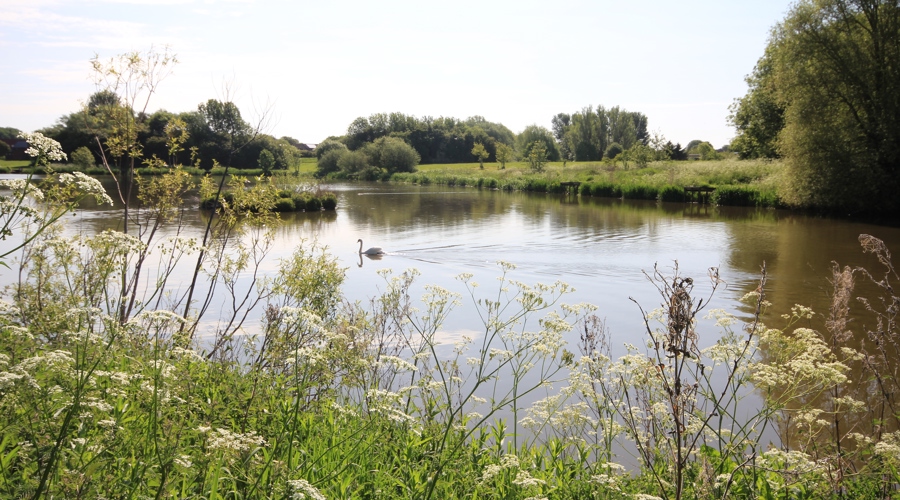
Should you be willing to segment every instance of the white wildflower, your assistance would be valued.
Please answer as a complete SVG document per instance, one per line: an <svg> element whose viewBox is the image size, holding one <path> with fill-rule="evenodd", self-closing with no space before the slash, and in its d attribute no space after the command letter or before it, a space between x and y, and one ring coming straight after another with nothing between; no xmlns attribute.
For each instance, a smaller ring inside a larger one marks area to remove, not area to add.
<svg viewBox="0 0 900 500"><path fill-rule="evenodd" d="M312 500L326 500L326 498L319 490L304 479L300 479L296 480L287 480L291 491L291 500L304 500L308 498Z"/></svg>
<svg viewBox="0 0 900 500"><path fill-rule="evenodd" d="M259 447L267 445L265 439L258 435L253 431L246 433L235 433L223 428L218 428L211 432L207 443L209 448L213 450L233 451L242 452L250 450L253 447Z"/></svg>
<svg viewBox="0 0 900 500"><path fill-rule="evenodd" d="M537 478L532 477L527 471L523 470L518 470L516 477L513 481L513 484L525 488L533 486L542 486L546 482Z"/></svg>
<svg viewBox="0 0 900 500"><path fill-rule="evenodd" d="M402 371L411 371L413 372L418 371L418 368L414 365L403 359L395 356L383 355L379 360L379 365L383 367L390 366L397 370Z"/></svg>

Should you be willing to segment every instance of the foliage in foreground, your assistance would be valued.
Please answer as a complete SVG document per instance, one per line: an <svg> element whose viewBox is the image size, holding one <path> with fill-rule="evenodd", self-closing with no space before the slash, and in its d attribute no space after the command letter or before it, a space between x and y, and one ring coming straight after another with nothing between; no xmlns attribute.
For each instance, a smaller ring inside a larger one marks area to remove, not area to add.
<svg viewBox="0 0 900 500"><path fill-rule="evenodd" d="M182 237L161 241L116 232L66 239L47 224L24 248L0 315L0 496L22 498L67 497L344 498L821 498L846 490L887 498L898 481L898 437L892 399L876 404L856 397L846 376L848 363L863 361L882 380L883 394L893 394L892 353L875 343L855 350L837 337L833 345L803 324L812 312L797 307L784 330L768 328L757 321L764 302L765 278L749 299L755 311L746 329L735 329L736 319L722 311L709 311L720 330L702 334L698 315L707 301L696 298L692 278L655 271L647 278L660 291L661 308L644 311L645 341L614 360L608 334L591 306L562 304L568 287L562 283L530 285L513 280L513 266L502 263L498 284L485 292L471 275L459 276L484 323L479 333L445 346L440 328L461 296L430 286L419 303L410 298L416 272L385 276L385 291L366 306L344 303L339 290L344 276L333 257L305 244L270 277L260 274L275 219L258 214L243 221L234 219L201 261L208 286L236 308L219 311L216 319L205 306L213 300L186 301L180 284L167 281L176 261L200 252L196 241ZM802 437L791 447L769 447L762 437L768 427L791 421ZM852 279L841 279L829 326L843 333L841 305ZM869 237L862 242L889 267L882 283L897 279L885 248ZM870 336L896 335L893 308L879 315L885 327ZM568 350L562 337L574 328L581 333L580 355ZM123 288L121 276L150 275L141 286ZM237 285L240 274L258 276L248 291ZM263 313L257 328L244 321L253 309ZM7 183L5 187L26 192L40 206L33 188ZM876 418L884 424L876 435L863 431ZM712 269L710 293L719 285L718 274ZM838 425L846 417L857 423L851 427ZM763 403L744 401L756 393ZM12 225L14 235L29 228Z"/></svg>

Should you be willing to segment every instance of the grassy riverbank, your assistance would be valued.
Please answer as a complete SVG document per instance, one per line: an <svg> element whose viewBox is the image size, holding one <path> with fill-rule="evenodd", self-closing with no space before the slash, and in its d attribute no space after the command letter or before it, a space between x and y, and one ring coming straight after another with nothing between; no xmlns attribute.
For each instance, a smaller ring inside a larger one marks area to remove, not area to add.
<svg viewBox="0 0 900 500"><path fill-rule="evenodd" d="M773 207L780 205L778 194L783 167L780 162L756 160L747 162L730 159L712 161L654 162L643 168L608 162L569 162L564 166L562 162L550 162L542 173L533 173L528 165L522 162L507 163L505 170L488 163L483 170L478 163L454 164L420 165L416 173L398 173L391 176L391 181L400 182L478 187L494 189L557 193L566 191L565 182L579 182L578 191L580 195L634 199L660 199L664 201L683 201L685 186L705 186L715 188L712 201L720 205Z"/></svg>

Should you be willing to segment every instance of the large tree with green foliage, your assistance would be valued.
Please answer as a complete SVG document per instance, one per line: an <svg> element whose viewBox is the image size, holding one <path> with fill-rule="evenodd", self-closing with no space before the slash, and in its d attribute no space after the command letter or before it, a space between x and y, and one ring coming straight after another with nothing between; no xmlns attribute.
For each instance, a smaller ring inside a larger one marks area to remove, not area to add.
<svg viewBox="0 0 900 500"><path fill-rule="evenodd" d="M774 28L763 63L772 65L764 77L766 92L771 92L777 105L784 108L784 125L778 135L778 151L786 158L789 185L782 195L792 205L826 208L843 212L896 213L900 208L900 198L896 194L900 185L900 74L900 9L897 0L801 0L792 7L783 21Z"/></svg>
<svg viewBox="0 0 900 500"><path fill-rule="evenodd" d="M746 78L749 89L747 94L733 103L730 107L729 123L736 128L737 134L732 141L730 147L741 159L756 158L776 158L780 156L777 149L777 137L784 125L784 106L779 102L774 81L774 66L770 48L757 64L752 74Z"/></svg>
<svg viewBox="0 0 900 500"><path fill-rule="evenodd" d="M537 125L529 125L517 136L517 144L520 155L524 158L529 158L532 150L537 143L543 145L543 158L547 161L559 161L560 157L557 145L553 135L548 129Z"/></svg>

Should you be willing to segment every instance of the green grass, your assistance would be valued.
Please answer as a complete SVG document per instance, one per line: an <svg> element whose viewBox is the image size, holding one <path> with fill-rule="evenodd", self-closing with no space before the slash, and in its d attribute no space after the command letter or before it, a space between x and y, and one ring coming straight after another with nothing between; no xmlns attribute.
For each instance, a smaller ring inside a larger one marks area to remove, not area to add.
<svg viewBox="0 0 900 500"><path fill-rule="evenodd" d="M532 173L526 162L509 162L504 170L497 164L486 164L482 170L477 163L420 165L415 174L395 174L391 180L402 182L545 192L559 192L561 182L581 182L580 195L640 199L661 199L665 201L684 201L683 186L712 186L726 191L716 199L721 204L776 206L780 204L778 193L784 164L774 161L725 159L710 161L668 161L654 162L643 168L608 162L568 162L564 167L562 162L549 162L543 173ZM743 194L739 196L735 194L738 188Z"/></svg>

